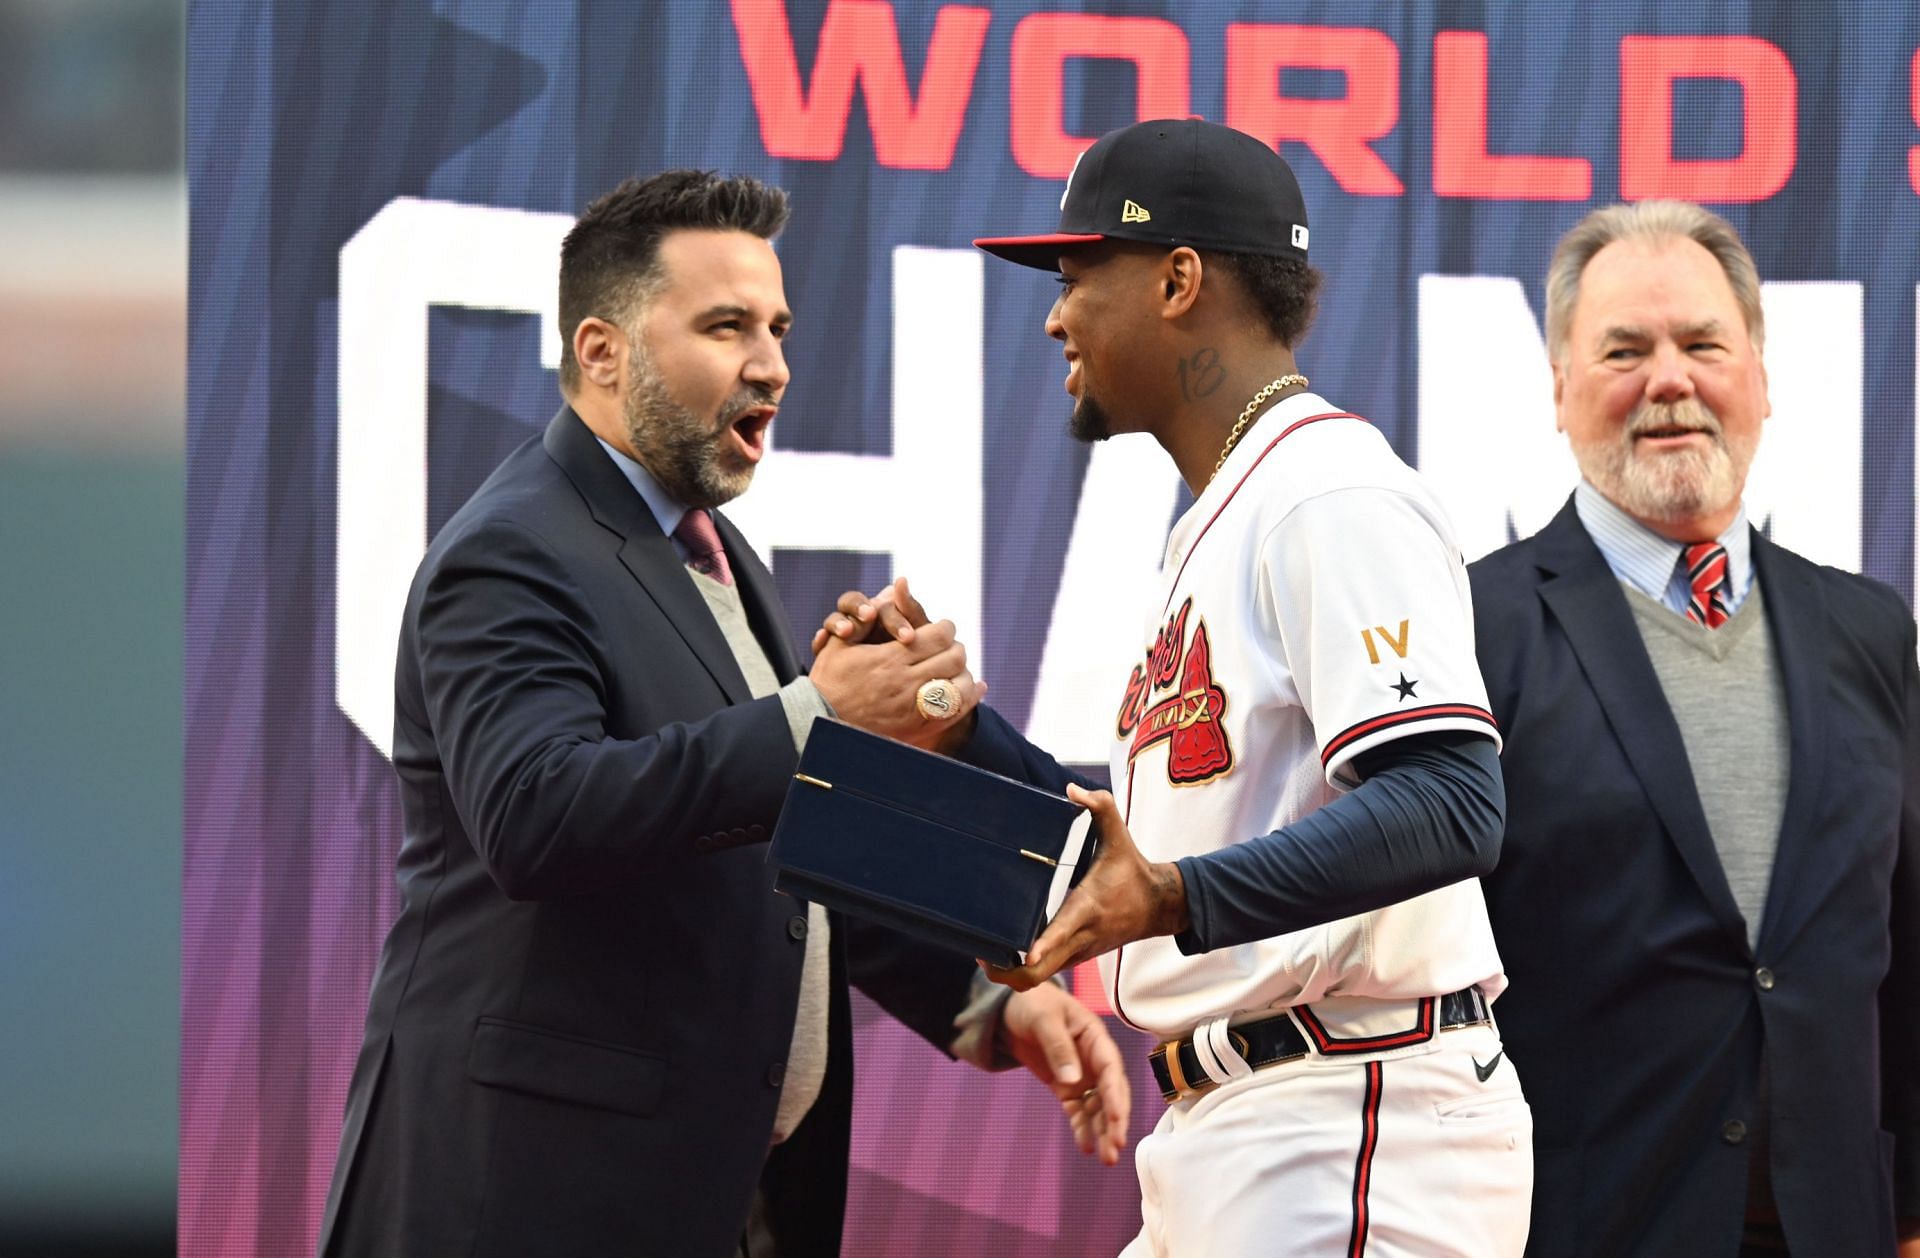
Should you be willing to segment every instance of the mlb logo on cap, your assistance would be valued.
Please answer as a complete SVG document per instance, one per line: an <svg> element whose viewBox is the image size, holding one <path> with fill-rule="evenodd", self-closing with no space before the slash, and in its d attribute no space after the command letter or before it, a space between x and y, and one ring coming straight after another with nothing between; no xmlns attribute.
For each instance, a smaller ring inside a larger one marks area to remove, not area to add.
<svg viewBox="0 0 1920 1258"><path fill-rule="evenodd" d="M1308 226L1303 197L1290 167L1273 149L1244 133L1200 119L1162 119L1138 123L1103 136L1077 159L1062 198L1058 230L1046 234L975 239L977 247L1018 264L1053 271L1062 248L1106 239L1125 239L1179 247L1307 259Z"/></svg>

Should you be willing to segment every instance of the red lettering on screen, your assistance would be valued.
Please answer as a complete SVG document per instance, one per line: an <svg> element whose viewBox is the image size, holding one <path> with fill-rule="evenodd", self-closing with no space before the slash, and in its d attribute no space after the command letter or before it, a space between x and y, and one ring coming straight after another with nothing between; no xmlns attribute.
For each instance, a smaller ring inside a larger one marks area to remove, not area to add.
<svg viewBox="0 0 1920 1258"><path fill-rule="evenodd" d="M831 0L824 9L809 83L798 64L786 0L729 0L765 148L769 156L829 162L841 158L857 89L862 97L879 167L948 171L970 108L992 14L984 7L954 4L937 9L917 90L909 84L893 5L880 0ZM1623 199L1670 197L1717 203L1760 202L1783 189L1797 161L1797 76L1779 46L1747 35L1626 35L1620 41L1619 181ZM1347 194L1404 196L1404 183L1374 146L1399 126L1400 49L1386 33L1368 28L1235 22L1223 28L1224 122L1273 146L1303 144ZM1164 18L1042 11L1019 19L1008 38L1008 146L1014 162L1030 177L1062 180L1095 137L1068 133L1066 67L1074 59L1129 63L1136 71L1135 119L1191 115L1191 46L1183 27ZM1438 196L1494 200L1584 201L1592 196L1592 162L1585 156L1489 152L1489 40L1483 31L1437 31L1432 46L1431 190ZM1734 157L1683 159L1673 156L1675 83L1689 79L1728 81L1740 88L1740 151ZM1345 93L1332 99L1283 94L1282 75L1289 67L1339 73ZM1920 52L1910 65L1911 114L1920 125ZM1909 151L1909 182L1920 194L1920 144Z"/></svg>
<svg viewBox="0 0 1920 1258"><path fill-rule="evenodd" d="M1620 45L1621 136L1620 185L1623 199L1672 198L1706 202L1743 203L1763 200L1779 192L1790 176L1796 160L1797 82L1792 66L1777 45L1752 36L1629 36ZM1686 78L1727 80L1741 85L1743 140L1739 156L1722 159L1677 159L1672 156L1673 84Z"/></svg>
<svg viewBox="0 0 1920 1258"><path fill-rule="evenodd" d="M1509 200L1585 201L1591 195L1591 163L1583 158L1533 155L1491 154L1488 150L1488 40L1484 32L1446 31L1435 35L1433 70L1433 191L1440 196Z"/></svg>
<svg viewBox="0 0 1920 1258"><path fill-rule="evenodd" d="M1369 144L1391 132L1398 120L1399 51L1388 35L1371 29L1234 23L1225 32L1225 124L1276 146L1287 140L1305 144L1346 193L1392 197L1404 191L1401 181ZM1333 99L1288 98L1280 92L1281 71L1288 66L1343 72L1347 86L1344 97Z"/></svg>
<svg viewBox="0 0 1920 1258"><path fill-rule="evenodd" d="M1920 126L1920 51L1916 51L1910 69L1910 112L1916 124ZM1909 184L1916 193L1920 195L1920 146L1914 146L1909 153Z"/></svg>
<svg viewBox="0 0 1920 1258"><path fill-rule="evenodd" d="M926 53L917 102L909 90L892 6L879 0L831 0L821 25L810 88L803 88L784 0L732 0L732 13L766 151L770 156L825 161L840 157L857 82L863 89L876 162L883 167L939 171L950 167L964 120L991 15L988 9L948 4L939 9Z"/></svg>
<svg viewBox="0 0 1920 1258"><path fill-rule="evenodd" d="M1079 156L1098 136L1074 136L1065 132L1064 71L1068 59L1087 58L1132 62L1137 72L1135 119L1186 117L1190 111L1190 48L1184 31L1171 21L1146 17L1114 17L1067 13L1037 13L1022 19L1013 31L1010 53L1010 148L1015 161L1027 174L1044 179L1065 179Z"/></svg>

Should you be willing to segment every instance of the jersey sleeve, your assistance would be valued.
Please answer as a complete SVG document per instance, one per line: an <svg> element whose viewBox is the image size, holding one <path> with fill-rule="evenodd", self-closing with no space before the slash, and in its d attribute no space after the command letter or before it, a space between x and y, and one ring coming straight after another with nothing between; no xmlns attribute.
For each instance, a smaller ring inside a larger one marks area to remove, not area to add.
<svg viewBox="0 0 1920 1258"><path fill-rule="evenodd" d="M1329 784L1351 787L1359 778L1351 766L1355 754L1413 733L1464 729L1500 742L1474 652L1470 593L1462 559L1437 508L1403 491L1352 486L1303 500L1276 524L1262 544L1256 590L1261 620L1274 632L1295 691L1314 728L1324 772Z"/></svg>

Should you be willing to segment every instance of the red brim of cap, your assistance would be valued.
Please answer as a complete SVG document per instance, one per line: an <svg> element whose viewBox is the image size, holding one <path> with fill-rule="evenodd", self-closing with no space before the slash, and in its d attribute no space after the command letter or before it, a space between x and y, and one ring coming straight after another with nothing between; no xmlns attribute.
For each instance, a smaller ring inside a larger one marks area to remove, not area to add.
<svg viewBox="0 0 1920 1258"><path fill-rule="evenodd" d="M1052 234L1013 237L979 238L972 241L975 246L1000 258L1031 268L1057 272L1059 255L1064 248L1075 245L1098 242L1106 238L1099 234L1078 234L1056 233Z"/></svg>

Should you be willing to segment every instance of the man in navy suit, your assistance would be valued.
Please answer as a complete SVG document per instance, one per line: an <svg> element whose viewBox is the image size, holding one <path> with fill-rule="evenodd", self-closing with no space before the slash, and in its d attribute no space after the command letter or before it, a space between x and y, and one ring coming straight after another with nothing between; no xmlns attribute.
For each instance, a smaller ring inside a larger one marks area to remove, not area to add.
<svg viewBox="0 0 1920 1258"><path fill-rule="evenodd" d="M1898 594L1872 580L1814 564L1770 542L1746 517L1741 494L1768 409L1758 274L1747 251L1724 220L1691 204L1647 202L1596 210L1562 238L1547 276L1547 331L1557 414L1583 475L1572 500L1544 530L1471 566L1478 652L1495 716L1506 735L1507 834L1501 862L1484 882L1496 937L1513 985L1498 1007L1502 1036L1524 1071L1536 1126L1536 1181L1530 1255L1866 1255L1911 1254L1920 1206L1920 691L1913 620Z"/></svg>
<svg viewBox="0 0 1920 1258"><path fill-rule="evenodd" d="M907 738L927 736L913 699L921 682L946 677L969 706L978 695L949 623L929 627L913 644L827 645L803 677L769 573L716 508L747 489L788 379L781 342L792 320L771 238L786 221L786 195L756 182L682 170L623 185L590 207L562 247L563 407L542 436L517 449L436 536L409 593L398 657L395 744L406 829L398 864L403 903L377 971L319 1250L338 1255L813 1255L839 1252L852 1094L847 983L851 980L938 1047L985 1065L1026 1064L1056 1091L1084 1149L1115 1161L1128 1112L1123 1066L1100 1020L1054 986L998 1004L967 958L939 952L775 893L763 852L808 728L819 714Z"/></svg>

